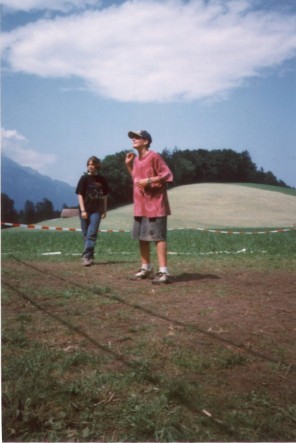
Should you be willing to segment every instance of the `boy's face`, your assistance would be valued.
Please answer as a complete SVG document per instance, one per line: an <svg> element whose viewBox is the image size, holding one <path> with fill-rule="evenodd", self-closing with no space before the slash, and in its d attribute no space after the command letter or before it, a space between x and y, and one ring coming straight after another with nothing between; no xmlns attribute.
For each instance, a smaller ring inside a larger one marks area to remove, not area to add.
<svg viewBox="0 0 296 443"><path fill-rule="evenodd" d="M138 150L143 148L148 147L148 140L142 138L138 136L136 138L136 136L132 138L133 148Z"/></svg>
<svg viewBox="0 0 296 443"><path fill-rule="evenodd" d="M88 170L89 173L91 174L95 174L97 170L98 164L97 166L94 162L90 161L87 166Z"/></svg>

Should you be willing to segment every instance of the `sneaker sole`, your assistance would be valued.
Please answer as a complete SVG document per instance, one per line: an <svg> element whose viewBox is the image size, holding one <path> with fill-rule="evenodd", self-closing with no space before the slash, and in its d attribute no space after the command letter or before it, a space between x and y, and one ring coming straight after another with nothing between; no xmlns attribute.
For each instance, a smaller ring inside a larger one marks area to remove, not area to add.
<svg viewBox="0 0 296 443"><path fill-rule="evenodd" d="M133 281L148 280L153 278L153 276L149 276L141 277L132 276L128 278Z"/></svg>
<svg viewBox="0 0 296 443"><path fill-rule="evenodd" d="M86 267L90 267L93 263L91 262L89 263L82 263L82 266Z"/></svg>

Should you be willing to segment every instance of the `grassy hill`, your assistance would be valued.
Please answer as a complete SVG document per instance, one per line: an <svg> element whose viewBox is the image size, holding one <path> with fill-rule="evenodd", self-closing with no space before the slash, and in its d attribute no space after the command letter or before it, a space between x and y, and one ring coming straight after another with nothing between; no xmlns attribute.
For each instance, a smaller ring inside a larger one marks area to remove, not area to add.
<svg viewBox="0 0 296 443"><path fill-rule="evenodd" d="M289 189L287 193L284 188L269 186L231 184L203 183L177 187L168 191L172 214L169 218L169 228L201 228L248 227L290 227L296 225L296 191ZM127 205L117 209L109 211L107 217L101 224L101 229L130 229L132 221L133 205ZM49 220L48 225L52 226L71 227L76 228L80 227L78 217L67 219Z"/></svg>

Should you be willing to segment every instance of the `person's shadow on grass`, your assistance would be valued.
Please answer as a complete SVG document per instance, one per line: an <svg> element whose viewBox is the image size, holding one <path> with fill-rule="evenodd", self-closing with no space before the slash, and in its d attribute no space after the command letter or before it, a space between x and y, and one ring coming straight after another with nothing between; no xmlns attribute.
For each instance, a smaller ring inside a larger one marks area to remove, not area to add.
<svg viewBox="0 0 296 443"><path fill-rule="evenodd" d="M173 277L173 282L182 282L199 281L205 279L220 279L220 277L214 274L206 274L192 273L188 273L187 272L174 276Z"/></svg>

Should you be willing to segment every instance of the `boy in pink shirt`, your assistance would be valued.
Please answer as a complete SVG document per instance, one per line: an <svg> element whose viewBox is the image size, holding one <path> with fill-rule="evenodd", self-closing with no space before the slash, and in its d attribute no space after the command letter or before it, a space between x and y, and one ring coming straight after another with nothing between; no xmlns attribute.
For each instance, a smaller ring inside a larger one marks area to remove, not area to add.
<svg viewBox="0 0 296 443"><path fill-rule="evenodd" d="M145 279L152 276L152 270L150 262L150 244L152 241L156 243L156 247L159 267L159 271L154 278L152 283L157 284L167 283L171 282L167 266L167 216L171 214L167 193L166 183L173 181L173 175L167 165L159 154L149 150L152 139L151 135L145 130L138 131L130 131L127 136L132 139L133 147L138 153L138 157L133 153L127 153L125 161L127 168L131 175L133 180L134 222L132 238L139 240L140 251L142 264L140 270L134 275L134 279Z"/></svg>

